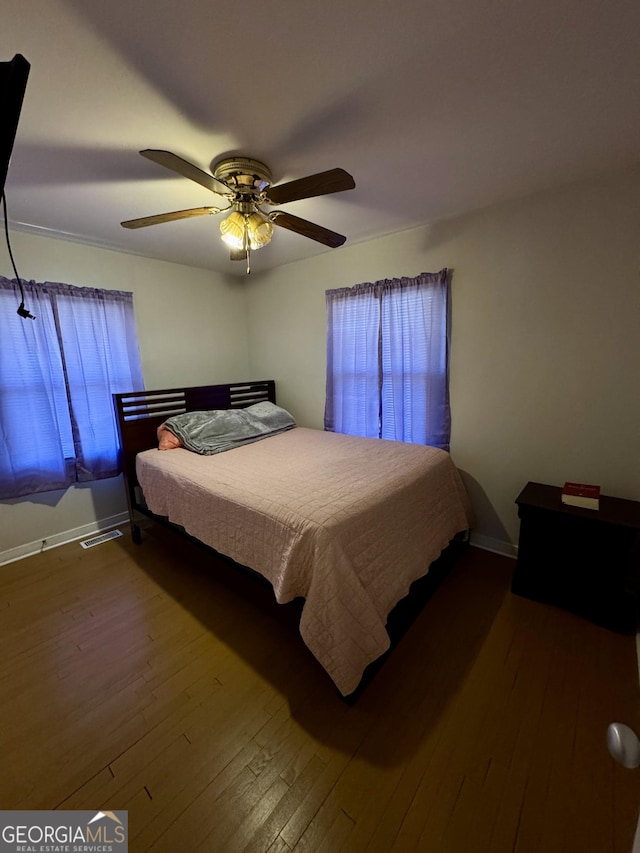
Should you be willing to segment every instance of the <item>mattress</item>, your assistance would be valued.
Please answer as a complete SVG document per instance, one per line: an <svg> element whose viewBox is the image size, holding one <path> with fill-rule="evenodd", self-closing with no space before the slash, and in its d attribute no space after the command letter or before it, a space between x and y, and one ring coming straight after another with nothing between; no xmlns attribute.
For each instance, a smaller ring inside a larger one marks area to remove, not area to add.
<svg viewBox="0 0 640 853"><path fill-rule="evenodd" d="M390 648L385 624L392 608L408 593L411 583L427 573L429 567L456 534L471 527L470 506L458 471L447 452L435 448L384 440L361 438L297 427L289 431L213 456L201 456L184 449L143 451L136 458L137 475L149 510L184 527L189 534L239 563L257 571L271 582L277 601L284 604L298 597L304 598L300 622L301 637L344 696L356 689L367 665Z"/></svg>

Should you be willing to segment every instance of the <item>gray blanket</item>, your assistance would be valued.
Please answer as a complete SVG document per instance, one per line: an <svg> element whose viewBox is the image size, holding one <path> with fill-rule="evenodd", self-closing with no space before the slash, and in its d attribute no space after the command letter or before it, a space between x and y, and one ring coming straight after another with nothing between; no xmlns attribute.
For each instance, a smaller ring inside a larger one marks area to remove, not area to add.
<svg viewBox="0 0 640 853"><path fill-rule="evenodd" d="M169 418L164 425L179 438L187 449L202 455L212 455L277 434L295 427L296 423L289 412L269 402L261 402L243 409L201 411L189 412Z"/></svg>

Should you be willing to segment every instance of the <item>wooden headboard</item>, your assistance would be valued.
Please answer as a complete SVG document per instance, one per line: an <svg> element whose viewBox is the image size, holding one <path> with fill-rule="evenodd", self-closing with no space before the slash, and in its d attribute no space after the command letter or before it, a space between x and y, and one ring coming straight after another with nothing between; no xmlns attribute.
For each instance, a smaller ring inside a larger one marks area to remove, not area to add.
<svg viewBox="0 0 640 853"><path fill-rule="evenodd" d="M136 455L140 452L157 446L157 427L169 417L191 411L204 411L218 409L245 408L256 403L265 401L276 402L274 380L259 381L142 391L113 395L120 445L119 461L124 477L130 516L133 529L133 510L137 507L136 488L138 484L135 465Z"/></svg>

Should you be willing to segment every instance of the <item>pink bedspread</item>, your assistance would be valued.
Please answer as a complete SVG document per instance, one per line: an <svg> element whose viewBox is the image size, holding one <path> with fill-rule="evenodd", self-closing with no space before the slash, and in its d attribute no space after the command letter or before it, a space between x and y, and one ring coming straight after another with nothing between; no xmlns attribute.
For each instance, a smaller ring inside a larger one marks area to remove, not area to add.
<svg viewBox="0 0 640 853"><path fill-rule="evenodd" d="M213 456L200 456L184 449L144 451L137 456L137 472L149 510L183 526L193 536L230 558L259 572L271 582L278 602L285 603L300 595L305 599L300 624L302 638L344 696L356 688L367 665L386 651L390 643L385 625L390 610L406 595L412 582L424 574L455 534L471 527L469 502L457 470L446 452L430 447L373 439L365 439L298 427L291 431Z"/></svg>

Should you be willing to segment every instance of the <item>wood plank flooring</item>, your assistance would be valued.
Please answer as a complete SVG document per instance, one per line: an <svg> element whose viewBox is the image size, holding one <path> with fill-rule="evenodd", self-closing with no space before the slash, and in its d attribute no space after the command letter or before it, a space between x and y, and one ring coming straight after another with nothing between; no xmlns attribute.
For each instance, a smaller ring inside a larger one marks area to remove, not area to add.
<svg viewBox="0 0 640 853"><path fill-rule="evenodd" d="M472 548L464 554L354 705L346 704L298 637L296 609L276 606L271 591L204 550L152 526L138 547L126 535L86 551L73 543L0 568L0 809L128 809L132 853L266 851L270 853L360 851L375 853L630 853L640 804L640 774L615 765L606 750L606 726L617 719L640 730L640 697L634 638L617 635L560 610L513 596L509 590L513 561Z"/></svg>

